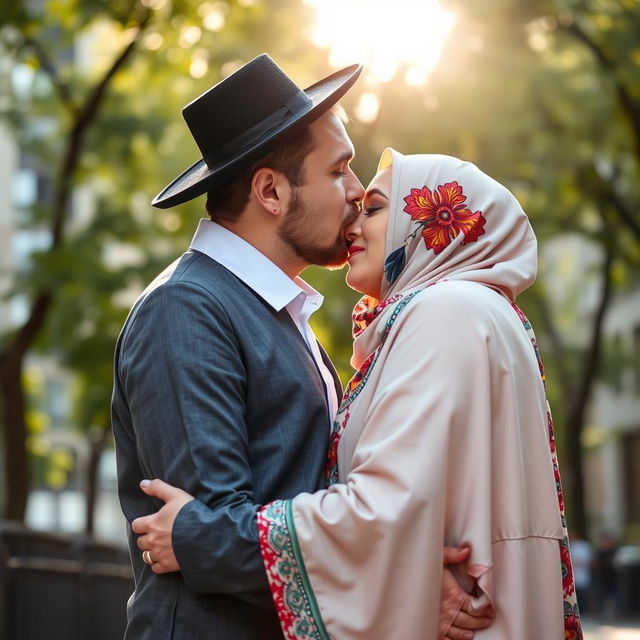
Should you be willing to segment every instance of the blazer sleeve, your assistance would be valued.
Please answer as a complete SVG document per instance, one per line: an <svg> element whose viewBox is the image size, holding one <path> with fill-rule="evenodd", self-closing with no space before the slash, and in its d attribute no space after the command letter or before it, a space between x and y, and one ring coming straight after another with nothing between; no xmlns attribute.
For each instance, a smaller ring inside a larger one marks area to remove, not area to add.
<svg viewBox="0 0 640 640"><path fill-rule="evenodd" d="M224 307L212 294L196 284L178 281L166 283L149 294L142 304L123 338L118 373L129 407L141 472L151 478L157 477L186 490L197 498L179 511L172 533L174 549L186 586L196 592L235 595L256 603L256 592L264 592L264 605L269 607L268 585L259 550L253 489L245 415L246 372L238 340Z"/></svg>

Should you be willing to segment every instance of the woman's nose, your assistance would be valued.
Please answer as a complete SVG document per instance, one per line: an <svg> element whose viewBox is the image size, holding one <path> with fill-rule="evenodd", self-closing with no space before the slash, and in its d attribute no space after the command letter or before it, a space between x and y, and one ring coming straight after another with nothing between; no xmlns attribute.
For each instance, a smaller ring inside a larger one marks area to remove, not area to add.
<svg viewBox="0 0 640 640"><path fill-rule="evenodd" d="M361 231L361 223L363 215L361 211L354 220L345 227L345 237L347 241L352 242L360 235Z"/></svg>

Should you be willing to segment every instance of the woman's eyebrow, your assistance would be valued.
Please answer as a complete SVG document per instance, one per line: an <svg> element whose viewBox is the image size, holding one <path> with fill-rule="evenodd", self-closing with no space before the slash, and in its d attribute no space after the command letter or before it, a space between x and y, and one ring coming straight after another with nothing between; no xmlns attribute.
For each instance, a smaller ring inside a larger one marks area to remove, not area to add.
<svg viewBox="0 0 640 640"><path fill-rule="evenodd" d="M384 198L388 200L388 199L387 195L377 188L372 188L366 192L365 197L369 198L370 197L374 195L379 195Z"/></svg>

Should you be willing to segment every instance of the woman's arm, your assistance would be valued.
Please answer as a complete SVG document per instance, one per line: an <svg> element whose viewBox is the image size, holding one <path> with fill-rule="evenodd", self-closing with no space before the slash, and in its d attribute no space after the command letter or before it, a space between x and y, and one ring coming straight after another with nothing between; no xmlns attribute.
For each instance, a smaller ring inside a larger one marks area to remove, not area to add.
<svg viewBox="0 0 640 640"><path fill-rule="evenodd" d="M157 575L181 570L172 546L172 529L178 512L188 503L195 500L193 496L156 478L155 480L141 482L141 489L148 495L162 500L165 504L158 512L135 520L132 529L139 534L138 545L141 551L149 550L153 560L152 569ZM443 554L443 573L439 619L440 636L455 640L472 640L474 631L489 627L494 614L490 605L482 608L473 608L471 598L460 586L449 566L465 563L471 550L467 547L445 547Z"/></svg>
<svg viewBox="0 0 640 640"><path fill-rule="evenodd" d="M466 538L469 522L480 522L479 512L490 514L490 483L491 387L488 346L483 326L459 300L459 294L431 296L424 292L399 315L361 393L350 407L354 435L343 434L342 448L347 437L358 437L345 484L332 485L328 490L266 505L259 513L260 539L267 572L286 638L297 638L301 628L311 629L309 637L360 638L438 637L442 573L442 549L445 544L473 544L474 561L490 562L491 532L489 525L471 540ZM461 474L460 459L469 467Z"/></svg>

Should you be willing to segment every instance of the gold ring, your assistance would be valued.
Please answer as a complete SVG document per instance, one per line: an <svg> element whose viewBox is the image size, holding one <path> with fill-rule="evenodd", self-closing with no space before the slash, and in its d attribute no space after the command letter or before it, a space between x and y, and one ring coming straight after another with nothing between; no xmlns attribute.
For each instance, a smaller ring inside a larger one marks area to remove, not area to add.
<svg viewBox="0 0 640 640"><path fill-rule="evenodd" d="M143 562L149 565L152 565L153 563L149 550L145 550L144 552L143 550L142 556Z"/></svg>

